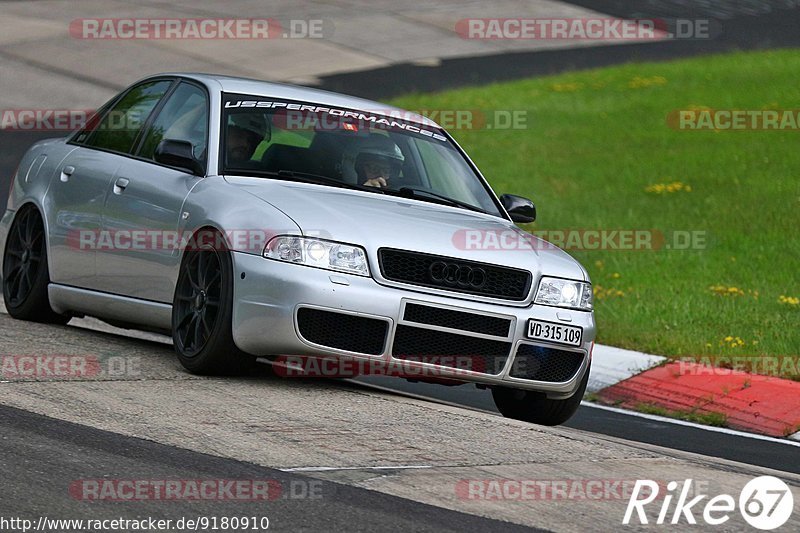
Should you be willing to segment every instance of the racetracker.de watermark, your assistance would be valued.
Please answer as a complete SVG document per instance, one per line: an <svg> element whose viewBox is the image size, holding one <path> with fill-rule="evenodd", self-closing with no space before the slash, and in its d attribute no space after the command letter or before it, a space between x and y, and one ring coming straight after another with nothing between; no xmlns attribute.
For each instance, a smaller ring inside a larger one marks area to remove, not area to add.
<svg viewBox="0 0 800 533"><path fill-rule="evenodd" d="M279 39L321 39L330 37L333 33L332 22L321 19L292 19L283 21L275 18L80 18L72 20L69 26L70 36L75 39L90 40L252 40Z"/></svg>
<svg viewBox="0 0 800 533"><path fill-rule="evenodd" d="M369 128L381 128L392 129L394 120L417 123L422 117L436 123L445 130L525 130L530 128L530 111L523 109L475 109L435 108L407 111L391 108L366 110L358 112L311 106L297 105L298 109L280 109L269 115L272 128L294 131L349 131L354 133ZM89 109L32 108L0 109L0 130L31 132L42 131L69 132L81 129L105 131L120 131L137 132L148 116L129 112L112 111L104 115L102 122L95 119L97 111Z"/></svg>
<svg viewBox="0 0 800 533"><path fill-rule="evenodd" d="M695 250L705 250L708 245L708 233L704 230L677 230L665 231L653 229L595 228L597 229L557 229L535 230L530 233L519 230L485 230L463 229L453 232L452 243L456 249L467 251L492 251L525 252L535 250L548 250L557 248L573 251L583 250L590 251L608 250L621 251Z"/></svg>
<svg viewBox="0 0 800 533"><path fill-rule="evenodd" d="M296 104L296 108L288 108L293 104L287 104L287 109L280 109L272 114L270 118L272 126L283 130L300 131L342 131L355 133L370 128L380 128L391 129L397 126L397 121L417 123L421 117L436 123L445 130L527 130L530 126L529 110L523 109L483 109L429 108L414 110L404 110L392 108L380 109L366 109L362 111L351 111Z"/></svg>
<svg viewBox="0 0 800 533"><path fill-rule="evenodd" d="M81 501L131 502L144 501L217 501L240 502L260 502L282 500L319 500L323 498L324 485L321 480L290 480L284 481L272 479L104 479L77 479L69 485L69 494L73 499Z"/></svg>
<svg viewBox="0 0 800 533"><path fill-rule="evenodd" d="M596 18L471 18L459 20L455 26L455 31L462 39L479 40L521 40L618 41L660 41L674 39L711 39L720 33L719 23L711 19L677 19L655 18L627 19L594 17Z"/></svg>
<svg viewBox="0 0 800 533"><path fill-rule="evenodd" d="M476 373L496 375L500 374L506 365L508 358L479 355L415 355L411 354L391 361L376 359L369 360L320 356L278 356L273 363L273 368L276 374L283 377L312 378L350 378L367 375L389 376L413 379L449 380L455 375ZM513 361L511 372L516 375L524 375L535 371L534 363L524 358Z"/></svg>
<svg viewBox="0 0 800 533"><path fill-rule="evenodd" d="M67 246L74 250L89 252L101 251L106 252L179 251L226 250L256 253L260 254L272 238L278 235L292 234L293 230L289 228L284 230L267 228L233 229L223 232L204 230L195 232L172 230L162 230L142 228L121 230L113 229L71 230L66 237ZM322 238L330 237L328 232L308 230L304 235Z"/></svg>
<svg viewBox="0 0 800 533"><path fill-rule="evenodd" d="M777 377L800 376L800 356L782 355L771 356L765 355L737 355L733 356L719 355L708 355L710 356L684 357L678 361L678 375L711 376L748 376L753 374Z"/></svg>
<svg viewBox="0 0 800 533"><path fill-rule="evenodd" d="M86 379L117 378L135 378L140 376L142 365L140 357L118 356L77 355L57 354L22 354L18 355L0 355L0 379L7 381L80 380Z"/></svg>
<svg viewBox="0 0 800 533"><path fill-rule="evenodd" d="M83 128L88 124L91 117L95 115L95 110L87 109L64 109L29 108L25 109L5 109L0 112L0 130L15 131L59 131L68 132Z"/></svg>
<svg viewBox="0 0 800 533"><path fill-rule="evenodd" d="M667 124L670 128L681 131L800 131L800 109L723 109L695 108L693 109L673 110L667 116Z"/></svg>
<svg viewBox="0 0 800 533"><path fill-rule="evenodd" d="M455 488L456 495L460 500L475 501L511 501L515 502L536 501L562 501L566 500L587 501L606 501L629 500L633 493L637 480L632 479L503 479L462 479L457 482Z"/></svg>

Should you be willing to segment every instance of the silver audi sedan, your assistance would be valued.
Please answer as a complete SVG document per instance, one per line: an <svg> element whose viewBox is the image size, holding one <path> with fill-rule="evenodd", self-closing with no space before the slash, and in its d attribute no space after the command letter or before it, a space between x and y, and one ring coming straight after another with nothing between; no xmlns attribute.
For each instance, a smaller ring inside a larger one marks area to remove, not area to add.
<svg viewBox="0 0 800 533"><path fill-rule="evenodd" d="M371 373L449 384L472 383L490 390L503 415L548 426L563 423L575 412L586 388L595 333L591 285L586 270L566 253L514 225L534 221L537 212L531 200L508 194L497 197L471 160L444 129L425 117L378 103L317 90L258 81L199 74L164 74L139 81L108 102L79 130L67 137L35 143L20 162L0 228L4 301L9 314L18 319L63 324L73 317L94 316L116 326L171 333L178 359L188 371L201 374L243 372L259 359L285 375L322 373L334 377Z"/></svg>

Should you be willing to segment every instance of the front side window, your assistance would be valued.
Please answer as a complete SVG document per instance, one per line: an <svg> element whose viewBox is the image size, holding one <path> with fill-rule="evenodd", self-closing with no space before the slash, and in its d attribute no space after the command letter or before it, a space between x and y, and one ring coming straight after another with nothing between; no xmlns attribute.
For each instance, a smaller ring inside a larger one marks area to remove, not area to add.
<svg viewBox="0 0 800 533"><path fill-rule="evenodd" d="M193 84L182 82L170 96L147 131L139 156L152 160L156 149L161 141L166 140L186 141L192 144L194 156L205 165L207 157L208 122L209 107L207 94L203 89Z"/></svg>
<svg viewBox="0 0 800 533"><path fill-rule="evenodd" d="M441 130L399 117L397 113L340 109L308 103L284 101L245 95L226 95L223 100L222 141L222 173L278 178L306 179L325 185L342 185L437 202L465 207L501 216L490 192L461 153Z"/></svg>
<svg viewBox="0 0 800 533"><path fill-rule="evenodd" d="M131 153L135 148L134 144L142 128L153 110L172 84L170 80L160 80L141 84L128 91L103 117L99 122L90 126L76 137L76 142L83 143L87 146L124 153Z"/></svg>

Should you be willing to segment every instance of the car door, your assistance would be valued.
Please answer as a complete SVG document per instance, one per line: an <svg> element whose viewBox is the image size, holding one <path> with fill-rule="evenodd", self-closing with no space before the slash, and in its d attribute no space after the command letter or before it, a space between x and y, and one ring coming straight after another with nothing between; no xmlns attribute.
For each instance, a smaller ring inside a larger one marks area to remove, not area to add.
<svg viewBox="0 0 800 533"><path fill-rule="evenodd" d="M174 81L165 79L145 82L130 89L100 115L98 120L76 135L69 144L76 146L59 165L47 195L48 226L51 260L51 279L55 283L90 289L98 289L96 274L96 254L98 247L103 245L101 230L103 209L111 182L134 146L143 124Z"/></svg>
<svg viewBox="0 0 800 533"><path fill-rule="evenodd" d="M113 237L117 246L97 251L97 277L101 290L130 297L171 304L181 256L180 252L182 207L188 194L201 178L184 169L178 169L155 162L155 149L162 140L178 140L192 143L194 154L205 168L207 154L209 106L209 99L205 88L184 80L166 97L165 101L147 126L133 157L122 162L109 188L103 213L103 232Z"/></svg>

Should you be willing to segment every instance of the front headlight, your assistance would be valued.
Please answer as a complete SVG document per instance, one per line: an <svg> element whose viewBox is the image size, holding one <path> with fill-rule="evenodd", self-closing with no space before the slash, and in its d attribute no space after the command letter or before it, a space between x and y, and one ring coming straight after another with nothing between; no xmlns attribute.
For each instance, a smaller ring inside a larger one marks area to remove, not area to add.
<svg viewBox="0 0 800 533"><path fill-rule="evenodd" d="M363 276L370 276L365 250L361 247L318 239L293 236L276 236L268 242L263 253L266 258L287 262Z"/></svg>
<svg viewBox="0 0 800 533"><path fill-rule="evenodd" d="M592 310L593 306L593 302L592 287L590 283L556 278L542 277L539 284L534 303L538 304L562 307L583 310Z"/></svg>

